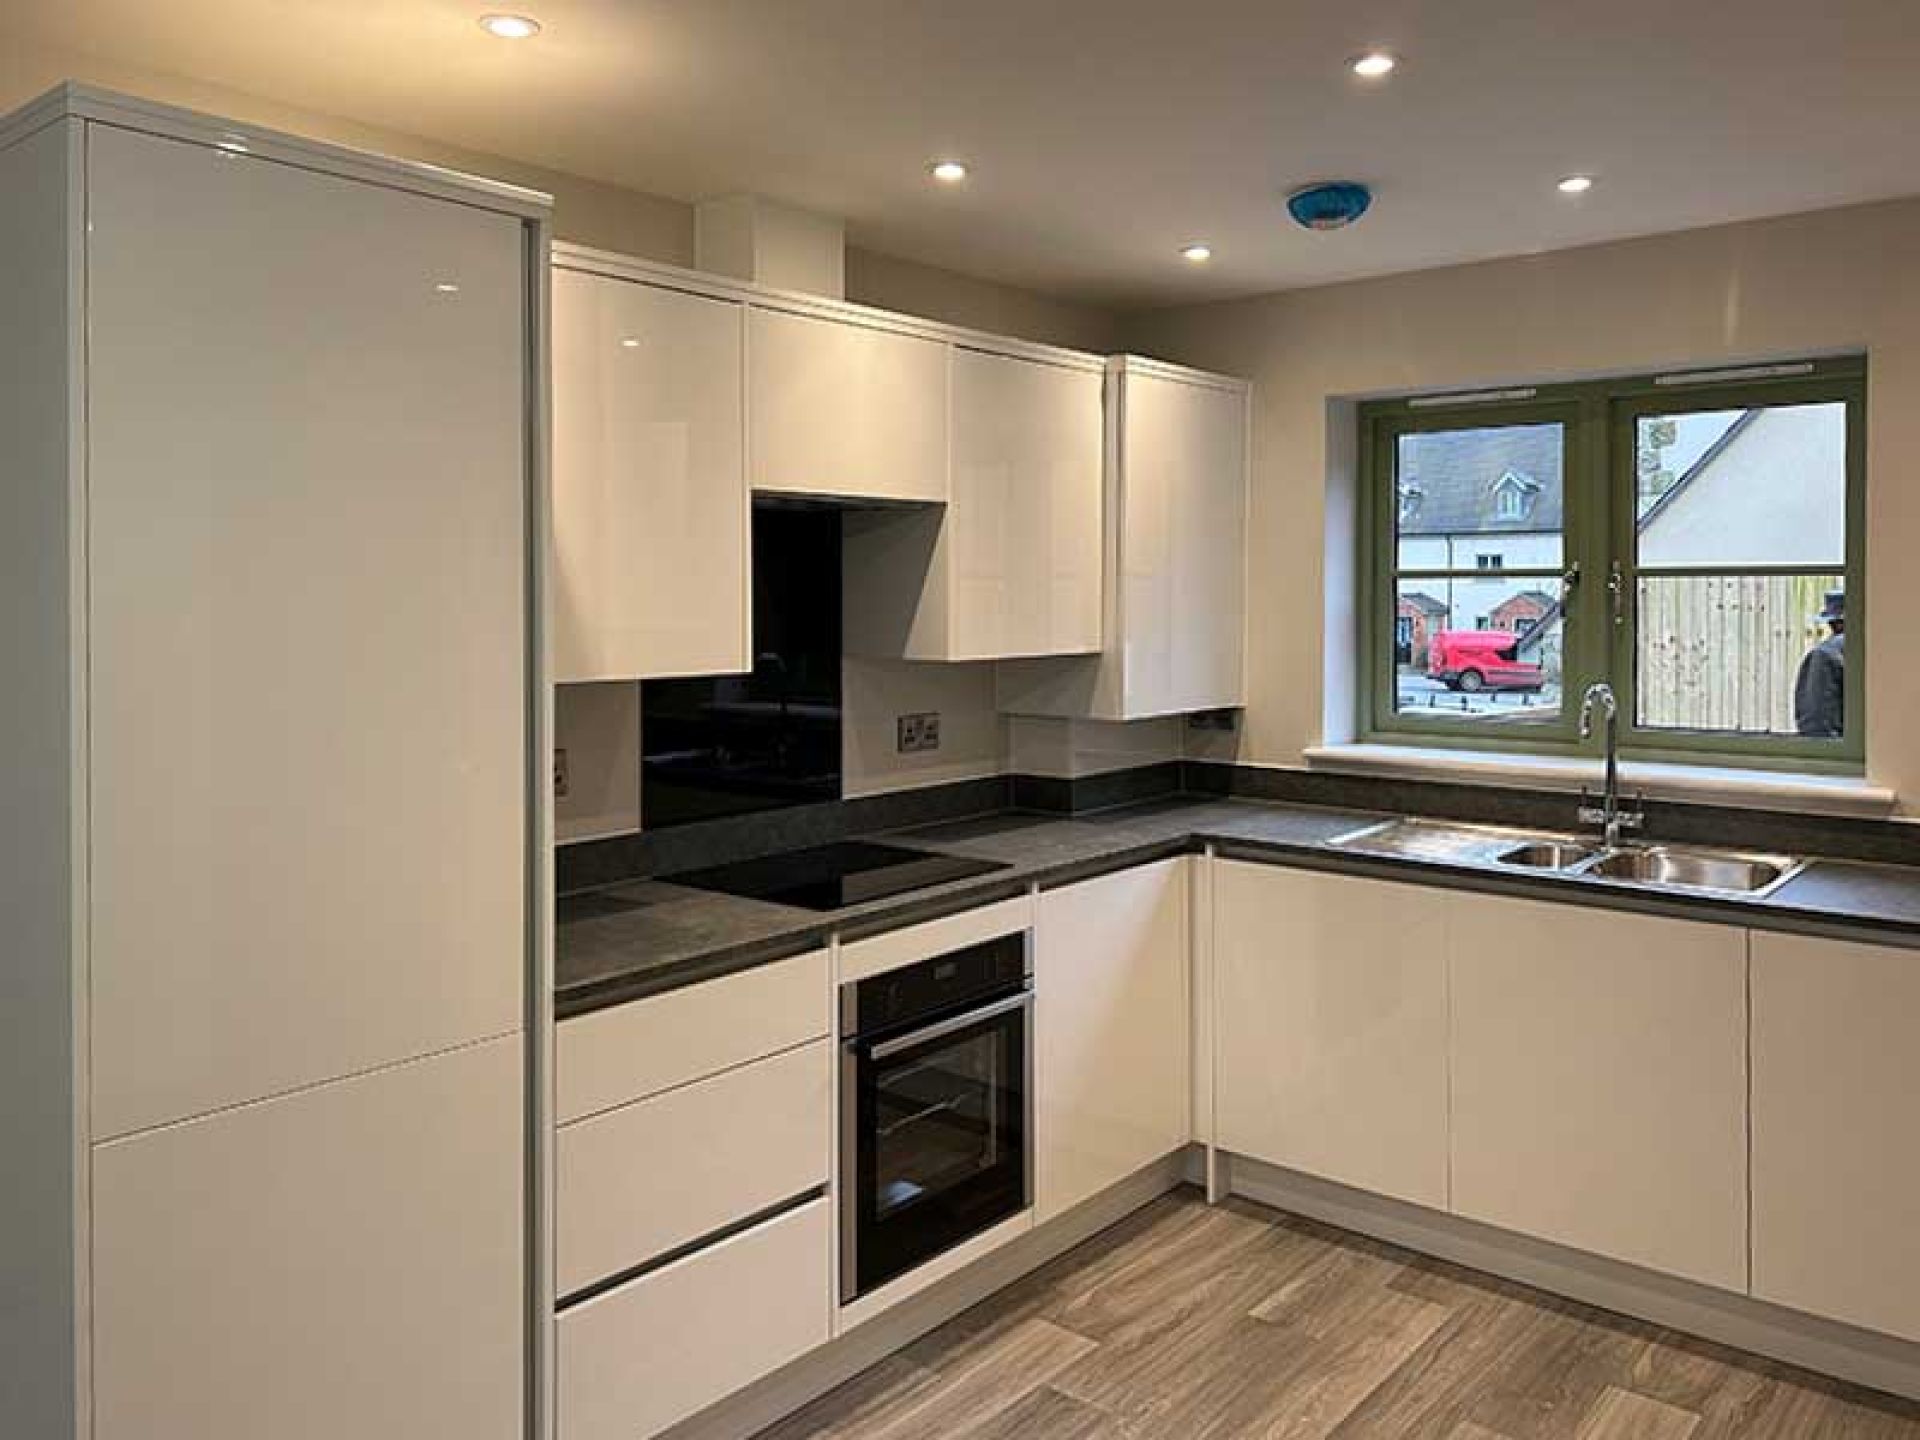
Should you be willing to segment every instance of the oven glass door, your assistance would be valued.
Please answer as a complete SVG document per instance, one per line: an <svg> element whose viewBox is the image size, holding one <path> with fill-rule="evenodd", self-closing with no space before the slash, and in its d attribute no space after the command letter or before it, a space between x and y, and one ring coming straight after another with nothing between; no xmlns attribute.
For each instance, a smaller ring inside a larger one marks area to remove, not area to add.
<svg viewBox="0 0 1920 1440"><path fill-rule="evenodd" d="M1024 1210L1030 1202L1029 1123L1031 994L1023 992L898 1036L850 1042L848 1052L851 1110L846 1158L852 1161L847 1185L843 1301L868 1293L926 1260Z"/></svg>

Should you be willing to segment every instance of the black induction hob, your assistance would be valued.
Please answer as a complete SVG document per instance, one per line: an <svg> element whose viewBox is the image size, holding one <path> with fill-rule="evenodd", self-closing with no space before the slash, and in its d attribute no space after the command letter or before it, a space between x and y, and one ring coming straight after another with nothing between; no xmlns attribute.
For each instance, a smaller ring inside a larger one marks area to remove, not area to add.
<svg viewBox="0 0 1920 1440"><path fill-rule="evenodd" d="M831 911L1006 868L1005 863L929 852L894 845L857 841L847 841L699 870L657 877L663 882L819 911Z"/></svg>

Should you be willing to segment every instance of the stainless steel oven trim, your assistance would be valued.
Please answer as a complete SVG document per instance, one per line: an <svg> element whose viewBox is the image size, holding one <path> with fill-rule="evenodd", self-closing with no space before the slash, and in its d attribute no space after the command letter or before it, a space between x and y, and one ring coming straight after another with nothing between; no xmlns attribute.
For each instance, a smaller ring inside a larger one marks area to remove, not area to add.
<svg viewBox="0 0 1920 1440"><path fill-rule="evenodd" d="M865 1048L873 1060L884 1060L924 1043L954 1034L986 1021L998 1018L1015 1009L1032 1007L1033 991L1024 989L1012 996L947 1018L904 1035L874 1044L865 1044L859 1041L851 1042L857 1048Z"/></svg>
<svg viewBox="0 0 1920 1440"><path fill-rule="evenodd" d="M858 1187L858 1108L855 1102L862 1051L869 1051L878 1059L911 1045L1020 1007L1028 1010L1024 1043L1023 1106L1025 1126L1023 1141L1024 1205L1030 1211L1035 1203L1037 1163L1035 1073L1038 1035L1033 1019L1034 935L1030 928L1023 933L1025 988L1012 997L965 1013L890 1042L887 1050L863 1044L845 1031L851 1024L848 1007L856 981L845 982L841 987L843 1024L838 1093L839 1148L836 1204L839 1230L838 1295L843 1307L861 1298L857 1290L858 1260L857 1191Z"/></svg>

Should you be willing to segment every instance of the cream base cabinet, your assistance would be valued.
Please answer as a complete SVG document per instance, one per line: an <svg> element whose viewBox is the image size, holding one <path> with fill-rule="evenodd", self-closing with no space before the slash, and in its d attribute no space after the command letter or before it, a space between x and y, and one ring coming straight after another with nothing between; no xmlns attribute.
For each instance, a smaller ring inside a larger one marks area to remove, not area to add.
<svg viewBox="0 0 1920 1440"><path fill-rule="evenodd" d="M1018 660L998 667L998 706L1007 713L1126 721L1244 704L1245 535L1248 494L1249 391L1244 382L1130 357L1109 360L1106 387L1107 463L1106 476L1107 584L1102 656L1091 659Z"/></svg>
<svg viewBox="0 0 1920 1440"><path fill-rule="evenodd" d="M1148 864L1040 894L1035 937L1036 1219L1042 1224L1186 1144L1190 1137L1189 982L1191 861L1183 857Z"/></svg>
<svg viewBox="0 0 1920 1440"><path fill-rule="evenodd" d="M517 1440L522 1435L524 1176L522 1052L518 1037L510 1037L103 1145L94 1151L95 1434L103 1440L337 1440L343 1436L460 1436L480 1440Z"/></svg>
<svg viewBox="0 0 1920 1440"><path fill-rule="evenodd" d="M1494 897L1459 894L1431 899L1448 913L1445 942L1452 973L1452 1188L1454 1212L1468 1218L1729 1290L1747 1289L1747 936L1741 929Z"/></svg>
<svg viewBox="0 0 1920 1440"><path fill-rule="evenodd" d="M944 509L850 515L846 535L846 641L849 651L887 658L964 661L1097 652L1101 645L1103 592L1102 380L1100 362L1088 357L1041 359L955 346L952 353L951 498Z"/></svg>
<svg viewBox="0 0 1920 1440"><path fill-rule="evenodd" d="M751 488L756 492L877 501L940 503L948 498L948 344L912 332L880 315L808 314L754 304L748 307L747 394Z"/></svg>
<svg viewBox="0 0 1920 1440"><path fill-rule="evenodd" d="M1418 887L1224 860L1213 862L1213 929L1216 1143L1225 1150L1417 1204L1444 1209L1448 1199L1448 1026L1444 896Z"/></svg>
<svg viewBox="0 0 1920 1440"><path fill-rule="evenodd" d="M679 291L622 277L613 258L563 250L553 273L553 675L559 683L733 673L751 669L749 580L750 508L745 466L744 306L734 300Z"/></svg>
<svg viewBox="0 0 1920 1440"><path fill-rule="evenodd" d="M1920 1158L1915 1108L1920 1096L1920 1052L1913 1033L1920 1013L1920 951L1757 932L1752 937L1753 1293L1755 1297L1913 1341L1920 1341Z"/></svg>

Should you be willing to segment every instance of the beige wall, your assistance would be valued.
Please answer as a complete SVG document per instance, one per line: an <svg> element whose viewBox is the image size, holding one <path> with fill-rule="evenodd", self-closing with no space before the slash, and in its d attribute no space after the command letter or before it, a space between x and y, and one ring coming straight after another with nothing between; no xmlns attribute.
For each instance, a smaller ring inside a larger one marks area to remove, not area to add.
<svg viewBox="0 0 1920 1440"><path fill-rule="evenodd" d="M546 191L555 197L555 232L559 238L671 264L692 265L694 253L694 207L685 201L585 180L503 158L285 105L272 99L72 52L46 50L10 42L0 49L0 114L4 114L65 80L76 80L345 146L436 164ZM1053 344L1101 350L1118 331L1117 314L859 249L848 250L847 299L942 321Z"/></svg>
<svg viewBox="0 0 1920 1440"><path fill-rule="evenodd" d="M1352 411L1354 397L1864 349L1870 356L1868 463L1868 600L1881 623L1869 629L1868 769L1871 778L1902 793L1907 814L1920 807L1920 641L1904 620L1920 601L1920 242L1920 199L1773 220L1136 316L1126 327L1131 348L1253 379L1255 399L1250 557L1249 702L1244 730L1220 749L1257 764L1298 765L1306 746L1349 737L1352 713Z"/></svg>

